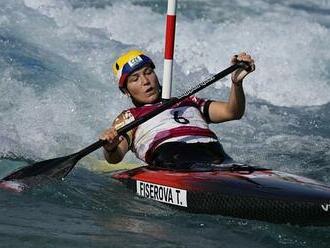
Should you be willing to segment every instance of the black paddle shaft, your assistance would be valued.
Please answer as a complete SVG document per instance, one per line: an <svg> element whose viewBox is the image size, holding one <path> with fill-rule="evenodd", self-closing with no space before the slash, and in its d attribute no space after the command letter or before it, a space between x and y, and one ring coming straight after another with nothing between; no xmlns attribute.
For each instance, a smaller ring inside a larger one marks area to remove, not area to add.
<svg viewBox="0 0 330 248"><path fill-rule="evenodd" d="M46 175L50 177L64 177L72 170L75 165L79 160L87 155L103 146L107 141L103 140L98 140L98 141L83 149L76 153L67 156L38 162L34 164L23 167L12 173L8 175L2 179L3 181L23 179L40 175ZM194 94L217 81L222 78L233 72L239 68L244 68L246 71L251 69L249 65L243 62L238 63L233 65L211 77L205 80L199 84L183 93L180 97L172 98L166 101L156 109L144 115L140 119L135 120L121 128L117 130L119 136L124 134L174 105L180 102L186 98Z"/></svg>
<svg viewBox="0 0 330 248"><path fill-rule="evenodd" d="M186 98L198 92L217 81L226 76L234 71L239 68L243 68L250 71L250 67L244 62L240 62L235 64L224 70L209 78L205 80L199 84L188 90L178 97L171 98L165 102L158 108L142 116L141 118L137 119L117 130L118 136L122 135L126 133L136 127L145 122L174 105L180 102ZM103 140L100 140L81 150L76 154L81 158L98 149L104 145L107 142Z"/></svg>

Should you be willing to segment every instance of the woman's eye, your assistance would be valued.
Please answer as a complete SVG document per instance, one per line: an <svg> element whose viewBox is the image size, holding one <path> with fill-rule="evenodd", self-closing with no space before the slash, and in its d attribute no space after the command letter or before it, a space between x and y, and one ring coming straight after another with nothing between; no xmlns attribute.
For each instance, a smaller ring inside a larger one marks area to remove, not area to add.
<svg viewBox="0 0 330 248"><path fill-rule="evenodd" d="M150 74L154 71L151 69L147 69L145 72L145 74L149 75Z"/></svg>
<svg viewBox="0 0 330 248"><path fill-rule="evenodd" d="M138 77L136 76L134 76L130 78L130 81L134 82L138 80Z"/></svg>

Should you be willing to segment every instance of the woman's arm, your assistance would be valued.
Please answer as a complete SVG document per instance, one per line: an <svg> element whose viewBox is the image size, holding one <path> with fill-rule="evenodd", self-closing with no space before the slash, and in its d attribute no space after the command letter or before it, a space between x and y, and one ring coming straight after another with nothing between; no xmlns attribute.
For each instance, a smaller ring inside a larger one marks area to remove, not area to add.
<svg viewBox="0 0 330 248"><path fill-rule="evenodd" d="M251 56L245 53L241 53L238 55L236 55L232 58L231 63L234 64L240 61L246 62L251 66L251 70L247 71L243 69L238 69L232 73L232 83L229 98L227 102L217 101L212 102L209 107L209 116L211 121L215 123L219 123L227 121L240 119L244 115L245 109L245 96L243 88L243 80L247 75L255 70L254 60L251 57Z"/></svg>

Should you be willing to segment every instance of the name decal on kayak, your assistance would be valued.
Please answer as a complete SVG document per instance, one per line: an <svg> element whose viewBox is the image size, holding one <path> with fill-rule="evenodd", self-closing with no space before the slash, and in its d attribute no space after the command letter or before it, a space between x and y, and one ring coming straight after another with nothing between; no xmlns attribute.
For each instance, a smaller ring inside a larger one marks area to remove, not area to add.
<svg viewBox="0 0 330 248"><path fill-rule="evenodd" d="M185 190L180 189L172 187L168 187L163 185L155 184L136 180L136 192L139 196L152 199L157 201L180 206L187 207L187 191Z"/></svg>
<svg viewBox="0 0 330 248"><path fill-rule="evenodd" d="M322 204L321 206L324 211L328 212L330 209L330 204Z"/></svg>

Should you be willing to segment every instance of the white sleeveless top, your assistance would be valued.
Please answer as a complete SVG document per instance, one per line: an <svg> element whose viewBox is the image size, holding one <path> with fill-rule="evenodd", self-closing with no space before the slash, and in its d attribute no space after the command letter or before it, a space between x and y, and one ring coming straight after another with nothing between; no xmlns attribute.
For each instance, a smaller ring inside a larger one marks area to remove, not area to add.
<svg viewBox="0 0 330 248"><path fill-rule="evenodd" d="M204 113L204 108L206 100L192 96L175 105L135 128L131 134L131 141L129 141L131 149L136 155L140 159L147 163L151 162L152 155L156 148L162 144L169 142L202 143L217 142L218 140L215 134L208 128L207 118ZM136 119L157 108L161 103L150 104L130 109L123 112L124 121L117 126L123 126Z"/></svg>

